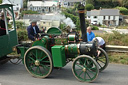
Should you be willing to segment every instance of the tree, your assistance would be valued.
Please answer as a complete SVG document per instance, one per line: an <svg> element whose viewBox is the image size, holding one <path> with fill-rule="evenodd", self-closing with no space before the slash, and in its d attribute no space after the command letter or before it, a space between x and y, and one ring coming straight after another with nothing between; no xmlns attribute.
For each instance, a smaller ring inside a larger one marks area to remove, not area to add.
<svg viewBox="0 0 128 85"><path fill-rule="evenodd" d="M123 6L128 8L128 0L122 0L122 4Z"/></svg>
<svg viewBox="0 0 128 85"><path fill-rule="evenodd" d="M85 7L85 9L88 11L92 11L90 10L94 9L94 6L91 4L87 4Z"/></svg>
<svg viewBox="0 0 128 85"><path fill-rule="evenodd" d="M0 5L2 2L2 0L0 0Z"/></svg>
<svg viewBox="0 0 128 85"><path fill-rule="evenodd" d="M94 5L95 4L95 0L87 0L86 3L87 4L93 4Z"/></svg>

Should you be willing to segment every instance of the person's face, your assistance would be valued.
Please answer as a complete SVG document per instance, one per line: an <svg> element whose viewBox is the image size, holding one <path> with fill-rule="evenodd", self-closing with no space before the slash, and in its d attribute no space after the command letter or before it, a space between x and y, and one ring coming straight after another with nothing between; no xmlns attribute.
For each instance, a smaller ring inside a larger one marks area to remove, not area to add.
<svg viewBox="0 0 128 85"><path fill-rule="evenodd" d="M91 33L91 29L87 29L87 32L90 33Z"/></svg>
<svg viewBox="0 0 128 85"><path fill-rule="evenodd" d="M36 26L36 22L33 22L32 25L32 27Z"/></svg>

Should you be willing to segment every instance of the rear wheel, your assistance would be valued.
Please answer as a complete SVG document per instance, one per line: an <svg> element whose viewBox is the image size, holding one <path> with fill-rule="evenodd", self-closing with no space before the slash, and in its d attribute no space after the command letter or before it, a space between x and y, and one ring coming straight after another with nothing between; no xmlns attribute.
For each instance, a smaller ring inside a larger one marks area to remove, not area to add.
<svg viewBox="0 0 128 85"><path fill-rule="evenodd" d="M100 55L95 57L95 59L98 64L100 72L104 70L108 65L109 61L107 53L101 48L97 48L99 49L97 50L101 52Z"/></svg>
<svg viewBox="0 0 128 85"><path fill-rule="evenodd" d="M53 67L51 56L51 54L46 48L39 46L35 46L30 48L26 51L26 52L24 56L24 61L25 67L30 74L35 77L44 78L48 76L49 76L52 71Z"/></svg>
<svg viewBox="0 0 128 85"><path fill-rule="evenodd" d="M86 55L81 55L76 58L75 59L73 62L72 70L75 77L80 81L89 82L93 82L97 77L99 73L99 70L98 65L95 60L91 57Z"/></svg>

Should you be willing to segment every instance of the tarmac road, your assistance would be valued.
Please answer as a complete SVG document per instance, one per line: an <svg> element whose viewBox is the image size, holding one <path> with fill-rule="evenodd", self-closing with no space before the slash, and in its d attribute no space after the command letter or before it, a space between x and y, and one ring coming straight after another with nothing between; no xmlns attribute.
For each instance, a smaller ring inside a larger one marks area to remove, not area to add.
<svg viewBox="0 0 128 85"><path fill-rule="evenodd" d="M10 63L6 63L6 64L0 66L0 83L1 83L0 85L128 85L128 66L126 65L110 64L109 65L103 72L99 73L99 75L97 79L92 83L79 82L73 75L72 73L71 66L72 68L72 63L67 64L65 67L60 70L53 70L52 74L47 78L43 79L35 78L30 75L26 70L23 64L18 65L14 65Z"/></svg>

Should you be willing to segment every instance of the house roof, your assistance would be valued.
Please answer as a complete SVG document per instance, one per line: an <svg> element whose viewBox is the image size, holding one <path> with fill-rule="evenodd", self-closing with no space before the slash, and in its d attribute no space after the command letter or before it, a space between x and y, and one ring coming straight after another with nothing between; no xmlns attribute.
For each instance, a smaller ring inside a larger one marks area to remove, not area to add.
<svg viewBox="0 0 128 85"><path fill-rule="evenodd" d="M66 2L82 2L84 0L56 0L54 1Z"/></svg>
<svg viewBox="0 0 128 85"><path fill-rule="evenodd" d="M97 16L100 15L100 10L94 10L92 11L91 12L92 17L93 16Z"/></svg>
<svg viewBox="0 0 128 85"><path fill-rule="evenodd" d="M57 2L51 1L43 1L45 2L41 1L29 1L28 4L28 6L32 5L33 6L53 6L53 5L57 6Z"/></svg>
<svg viewBox="0 0 128 85"><path fill-rule="evenodd" d="M87 16L111 16L114 15L112 16L120 15L119 10L117 9L103 9L99 10L95 10L87 11Z"/></svg>
<svg viewBox="0 0 128 85"><path fill-rule="evenodd" d="M59 14L53 15L48 15L34 14L25 14L23 17L23 19L29 19L30 21L35 20L39 21L42 20L55 20L59 21L65 18L65 17Z"/></svg>
<svg viewBox="0 0 128 85"><path fill-rule="evenodd" d="M100 11L100 15L119 15L119 10L117 9L103 9Z"/></svg>

